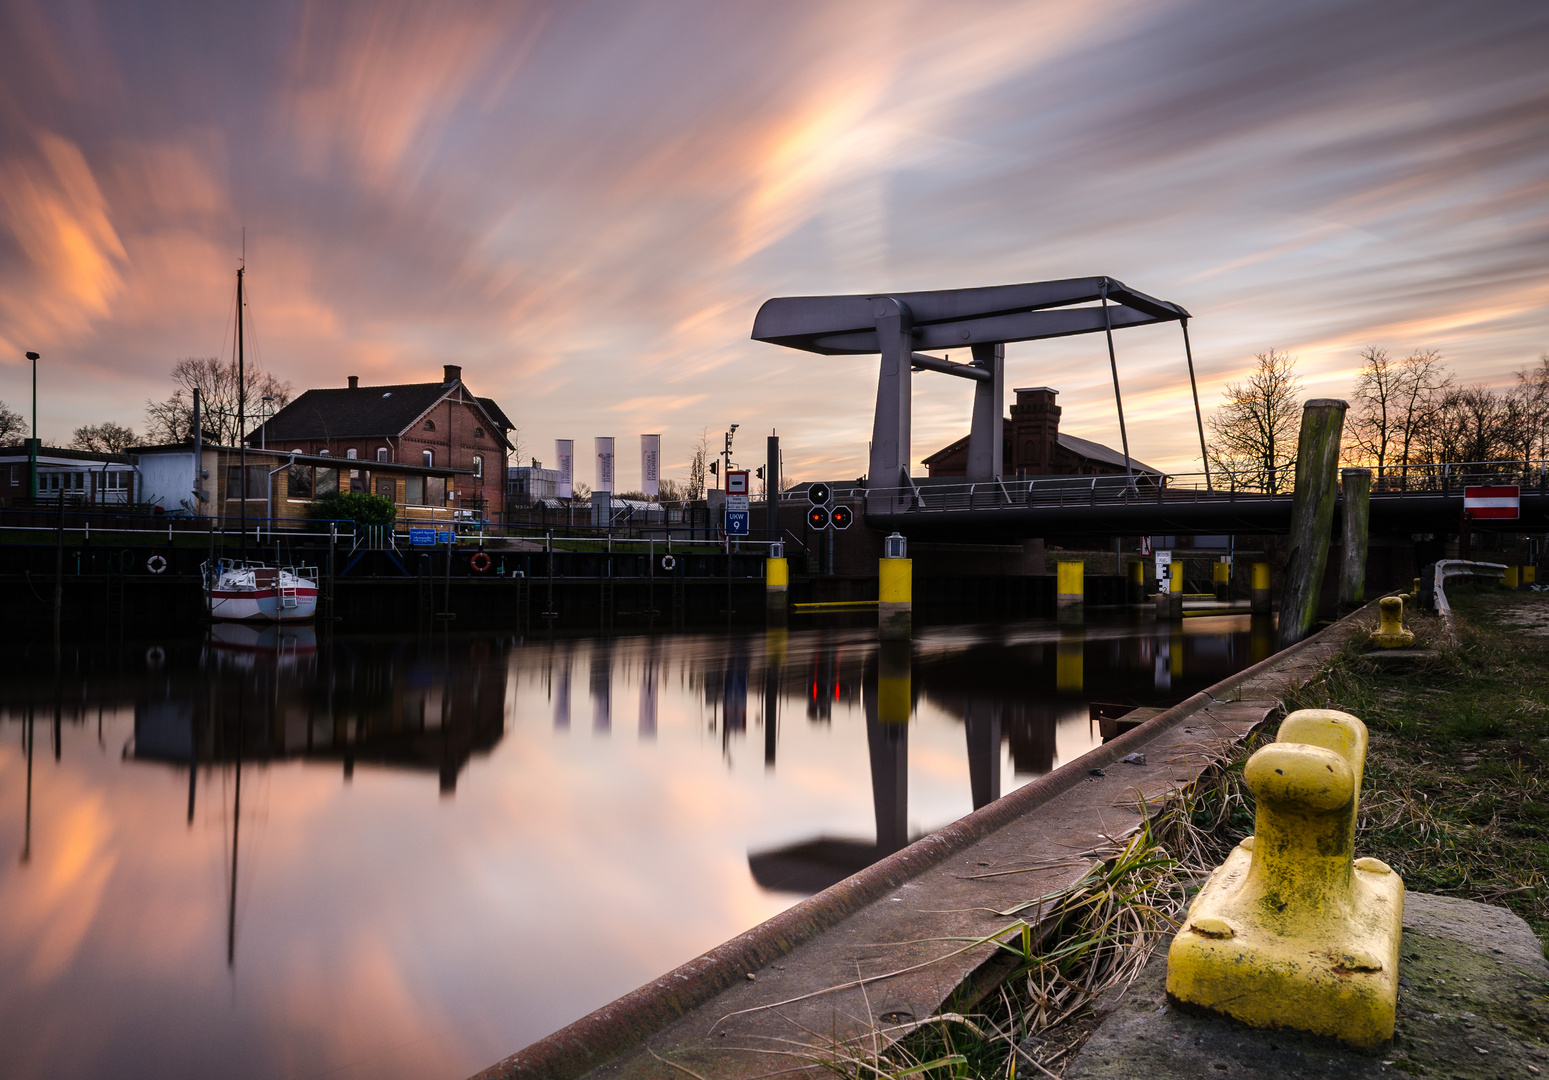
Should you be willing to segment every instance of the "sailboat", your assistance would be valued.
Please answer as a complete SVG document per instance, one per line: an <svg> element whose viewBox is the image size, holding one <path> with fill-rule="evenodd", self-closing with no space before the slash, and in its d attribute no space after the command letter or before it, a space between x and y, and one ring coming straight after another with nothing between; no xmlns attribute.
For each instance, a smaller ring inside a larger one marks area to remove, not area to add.
<svg viewBox="0 0 1549 1080"><path fill-rule="evenodd" d="M292 622L310 619L315 615L318 593L317 570L310 567L274 567L262 562L243 558L235 560L221 559L200 566L210 616L217 620L255 620L277 622ZM236 345L238 364L238 435L242 484L246 485L245 376L243 280L245 265L239 265L237 273L236 320ZM245 556L248 492L244 489L240 496L241 532Z"/></svg>

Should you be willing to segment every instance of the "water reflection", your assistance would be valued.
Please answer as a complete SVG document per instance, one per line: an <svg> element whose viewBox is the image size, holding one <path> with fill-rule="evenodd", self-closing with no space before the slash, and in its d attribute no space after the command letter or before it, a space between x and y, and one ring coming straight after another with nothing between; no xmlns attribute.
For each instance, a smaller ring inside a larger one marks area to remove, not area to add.
<svg viewBox="0 0 1549 1080"><path fill-rule="evenodd" d="M6 1076L85 1076L105 1069L159 1075L361 1073L384 1076L468 1075L489 1062L1012 789L1096 744L1089 699L1142 705L1174 702L1265 654L1270 631L1235 616L1169 625L1032 623L939 630L880 647L867 629L525 642L503 635L343 638L299 628L219 628L206 636L113 648L65 648L57 673L51 650L21 643L0 658L0 842L17 855L0 865L0 1045L15 1049ZM572 679L583 675L593 723L572 728ZM366 1046L416 1046L366 1062Z"/></svg>

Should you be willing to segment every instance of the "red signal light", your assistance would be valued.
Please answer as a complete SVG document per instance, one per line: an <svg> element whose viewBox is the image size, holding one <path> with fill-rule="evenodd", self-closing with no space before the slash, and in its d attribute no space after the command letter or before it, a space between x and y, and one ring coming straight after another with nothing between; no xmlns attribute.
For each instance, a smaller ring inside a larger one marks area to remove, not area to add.
<svg viewBox="0 0 1549 1080"><path fill-rule="evenodd" d="M853 509L844 505L834 506L830 513L830 519L833 527L840 530L848 528L853 521L854 517Z"/></svg>
<svg viewBox="0 0 1549 1080"><path fill-rule="evenodd" d="M826 529L829 525L831 518L830 512L826 508L818 506L809 507L806 519L809 527L816 530Z"/></svg>

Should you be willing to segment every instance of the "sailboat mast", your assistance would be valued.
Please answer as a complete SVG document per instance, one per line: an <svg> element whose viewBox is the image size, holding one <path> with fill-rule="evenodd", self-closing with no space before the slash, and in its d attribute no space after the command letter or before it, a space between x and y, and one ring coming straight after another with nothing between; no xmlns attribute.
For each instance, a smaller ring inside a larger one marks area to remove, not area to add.
<svg viewBox="0 0 1549 1080"><path fill-rule="evenodd" d="M240 496L241 555L245 562L247 554L246 516L248 477L245 452L245 364L243 330L243 276L245 267L240 264L237 272L236 335L238 370L238 435L241 485Z"/></svg>

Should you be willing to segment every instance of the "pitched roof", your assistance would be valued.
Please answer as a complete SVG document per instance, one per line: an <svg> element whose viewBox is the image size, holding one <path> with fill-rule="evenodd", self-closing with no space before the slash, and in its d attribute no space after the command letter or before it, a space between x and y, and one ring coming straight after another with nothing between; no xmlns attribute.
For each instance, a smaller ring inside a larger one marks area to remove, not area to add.
<svg viewBox="0 0 1549 1080"><path fill-rule="evenodd" d="M457 382L449 384L443 383L396 384L370 387L309 389L249 434L249 440L278 445L298 440L384 437L400 435L447 395L464 386ZM504 431L512 429L509 421L491 400L467 395L467 399L483 410L493 426L507 425L496 435L504 442Z"/></svg>
<svg viewBox="0 0 1549 1080"><path fill-rule="evenodd" d="M515 429L515 425L492 398L481 397L476 399L484 408L487 414L502 427L503 432L508 432Z"/></svg>
<svg viewBox="0 0 1549 1080"><path fill-rule="evenodd" d="M1092 441L1061 432L1057 434L1058 443L1065 449L1085 459L1102 462L1120 468L1125 467L1125 459L1122 452ZM929 466L967 447L970 436L965 436L921 460L923 464ZM1161 471L1145 464L1132 457L1129 462L1134 471L1161 476ZM1011 423L1009 419L1004 422L1009 429Z"/></svg>

